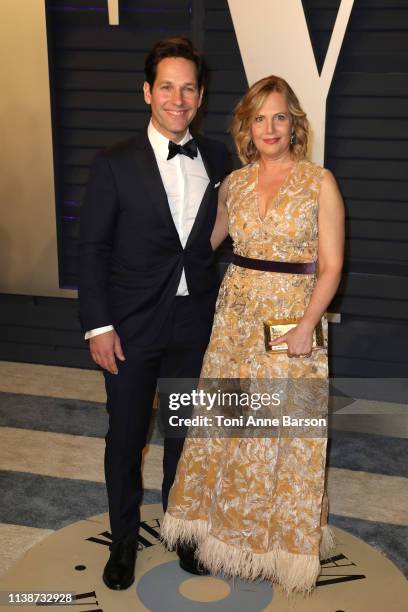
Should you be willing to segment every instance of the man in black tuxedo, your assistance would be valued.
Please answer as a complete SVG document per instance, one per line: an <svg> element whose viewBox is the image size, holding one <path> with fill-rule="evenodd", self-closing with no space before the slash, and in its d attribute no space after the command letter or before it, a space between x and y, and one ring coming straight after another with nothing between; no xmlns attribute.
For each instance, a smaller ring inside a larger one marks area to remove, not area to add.
<svg viewBox="0 0 408 612"><path fill-rule="evenodd" d="M147 57L145 67L144 99L151 107L151 121L144 133L98 154L92 166L81 217L79 294L81 319L94 361L104 369L109 417L109 429L106 437L105 468L112 536L111 554L102 576L109 589L126 589L133 583L142 494L141 463L158 378L194 378L199 376L202 360L209 338L218 286L210 238L216 215L218 186L227 172L227 151L223 144L198 136L193 140L188 129L201 103L203 94L203 66L201 57L188 39L181 37L159 41ZM164 443L162 498L165 510L183 443L183 439L167 438ZM186 552L193 572L198 571L190 551L179 551L181 563Z"/></svg>

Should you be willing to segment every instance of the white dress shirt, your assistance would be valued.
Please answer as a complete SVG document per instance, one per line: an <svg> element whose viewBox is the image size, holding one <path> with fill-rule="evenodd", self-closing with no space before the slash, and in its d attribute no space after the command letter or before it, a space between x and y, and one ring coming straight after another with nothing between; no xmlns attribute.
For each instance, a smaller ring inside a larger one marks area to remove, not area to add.
<svg viewBox="0 0 408 612"><path fill-rule="evenodd" d="M171 213L181 243L184 248L192 228L201 202L209 181L199 150L197 158L192 159L184 155L179 154L167 161L169 140L158 131L150 120L147 132L149 140L154 152L163 184L166 192ZM107 325L86 332L85 340L114 329L112 325ZM176 295L181 296L189 295L184 270L183 269ZM191 139L189 130L178 144L183 145Z"/></svg>

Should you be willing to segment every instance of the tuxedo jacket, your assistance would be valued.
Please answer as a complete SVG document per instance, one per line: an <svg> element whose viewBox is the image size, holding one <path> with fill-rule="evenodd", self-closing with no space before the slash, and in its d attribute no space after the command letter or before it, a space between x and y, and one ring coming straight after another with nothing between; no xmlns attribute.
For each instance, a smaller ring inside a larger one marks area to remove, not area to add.
<svg viewBox="0 0 408 612"><path fill-rule="evenodd" d="M181 243L171 213L167 197L153 150L146 132L98 154L93 162L81 214L79 249L79 298L81 323L84 331L112 324L123 341L134 341L144 346L155 341L171 308L184 267L189 294L203 319L211 319L218 285L218 276L215 269L210 238L217 211L218 185L229 171L229 157L226 147L221 143L200 136L196 139L209 179L209 183L200 204L194 224L184 248Z"/></svg>

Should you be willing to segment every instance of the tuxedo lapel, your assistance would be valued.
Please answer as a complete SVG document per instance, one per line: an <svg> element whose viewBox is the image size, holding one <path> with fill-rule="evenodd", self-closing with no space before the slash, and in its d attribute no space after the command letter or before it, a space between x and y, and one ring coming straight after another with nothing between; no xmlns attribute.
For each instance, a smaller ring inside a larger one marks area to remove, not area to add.
<svg viewBox="0 0 408 612"><path fill-rule="evenodd" d="M137 153L138 155L138 162L140 166L143 183L146 190L152 201L156 206L165 223L170 227L179 242L179 237L171 212L167 196L154 153L146 133L140 140Z"/></svg>
<svg viewBox="0 0 408 612"><path fill-rule="evenodd" d="M137 162L140 169L140 176L143 182L142 186L138 184L137 189L145 189L147 194L156 207L163 220L171 230L179 244L181 246L179 235L172 216L166 192L162 180L156 158L146 132L136 139L136 150ZM208 184L198 209L196 217L186 243L186 247L192 242L200 231L202 224L206 217L207 208L213 195L215 175L210 154L209 154L206 143L198 137L196 140L209 180Z"/></svg>

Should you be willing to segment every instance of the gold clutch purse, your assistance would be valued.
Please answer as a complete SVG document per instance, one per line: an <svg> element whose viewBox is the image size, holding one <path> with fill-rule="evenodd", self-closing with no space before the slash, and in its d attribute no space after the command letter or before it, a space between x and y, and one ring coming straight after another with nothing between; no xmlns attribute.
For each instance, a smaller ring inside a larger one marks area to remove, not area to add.
<svg viewBox="0 0 408 612"><path fill-rule="evenodd" d="M276 353L287 353L287 347L286 343L275 345L271 347L269 343L283 335L298 325L301 320L300 318L289 318L287 319L271 319L264 322L264 333L265 347L266 351L272 351ZM312 349L319 348L326 348L325 338L323 332L322 322L320 321L316 327L313 334L313 340Z"/></svg>

